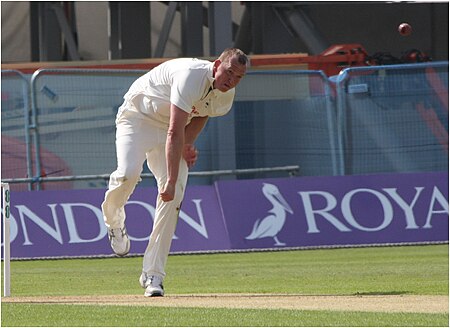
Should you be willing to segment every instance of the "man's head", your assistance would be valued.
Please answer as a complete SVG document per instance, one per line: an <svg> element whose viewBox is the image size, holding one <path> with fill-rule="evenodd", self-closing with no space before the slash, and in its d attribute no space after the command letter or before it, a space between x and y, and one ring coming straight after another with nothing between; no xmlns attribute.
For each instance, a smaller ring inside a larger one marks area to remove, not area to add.
<svg viewBox="0 0 450 328"><path fill-rule="evenodd" d="M249 64L249 60L245 53L240 50L236 48L229 48L224 50L217 60L214 61L214 65L213 72L215 80L214 81L214 88L215 88L223 92L225 92L233 88L240 82L241 78L245 75L247 68Z"/></svg>

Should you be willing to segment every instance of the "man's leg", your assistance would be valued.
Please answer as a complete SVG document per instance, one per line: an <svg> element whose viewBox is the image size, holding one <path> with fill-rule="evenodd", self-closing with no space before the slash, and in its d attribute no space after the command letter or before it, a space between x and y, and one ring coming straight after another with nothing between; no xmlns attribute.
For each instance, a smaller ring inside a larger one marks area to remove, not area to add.
<svg viewBox="0 0 450 328"><path fill-rule="evenodd" d="M185 190L188 174L188 170L186 162L182 159L180 163L179 173L174 200L168 202L164 202L158 197L157 201L153 228L148 245L144 254L143 265L143 278L141 275L141 286L146 287L145 283L146 277L156 276L161 278L161 284L165 274L165 267L169 253L172 240L176 227L179 213ZM167 176L166 169L165 148L162 143L159 147L151 152L147 158L147 162L157 181L159 191L164 186Z"/></svg>
<svg viewBox="0 0 450 328"><path fill-rule="evenodd" d="M116 142L117 162L117 170L111 173L108 190L105 194L105 198L102 204L102 210L105 223L108 229L111 245L116 254L124 256L129 252L130 245L127 233L125 227L125 212L124 207L140 178L140 174L142 170L142 165L145 159L146 146L142 140L146 137L142 136L140 123L135 120L129 120L125 118L121 118L117 124Z"/></svg>

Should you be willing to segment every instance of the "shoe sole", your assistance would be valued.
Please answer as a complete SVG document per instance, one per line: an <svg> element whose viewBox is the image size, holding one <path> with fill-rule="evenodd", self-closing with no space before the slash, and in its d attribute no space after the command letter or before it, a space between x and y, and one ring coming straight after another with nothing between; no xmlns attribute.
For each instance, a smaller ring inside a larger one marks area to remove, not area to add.
<svg viewBox="0 0 450 328"><path fill-rule="evenodd" d="M111 248L115 254L121 257L125 256L129 253L130 249L130 240L127 234L126 228L124 226L125 235L127 238L127 242L126 249L124 253L120 253L116 252L112 246L111 241L112 239L108 232L108 237L110 244Z"/></svg>
<svg viewBox="0 0 450 328"><path fill-rule="evenodd" d="M149 293L145 292L144 295L146 297L162 297L164 296L164 292L160 293L162 292L157 292Z"/></svg>
<svg viewBox="0 0 450 328"><path fill-rule="evenodd" d="M119 253L115 252L115 251L112 247L111 245L111 247L114 253L119 256L122 257L126 256L129 253L130 249L130 242L128 239L126 250L124 253Z"/></svg>

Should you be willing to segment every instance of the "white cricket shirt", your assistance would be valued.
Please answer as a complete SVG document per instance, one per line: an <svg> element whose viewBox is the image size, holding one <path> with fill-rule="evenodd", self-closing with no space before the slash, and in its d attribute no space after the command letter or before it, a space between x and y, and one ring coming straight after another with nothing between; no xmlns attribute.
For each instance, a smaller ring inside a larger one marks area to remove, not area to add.
<svg viewBox="0 0 450 328"><path fill-rule="evenodd" d="M166 61L139 78L133 84L123 98L133 105L130 110L137 111L144 115L147 119L151 120L159 126L167 128L169 124L170 112L170 104L172 103L183 110L190 114L188 120L188 124L192 118L198 116L208 116L212 117L225 115L231 108L235 93L234 87L226 92L222 92L213 88L213 62L192 58L180 58Z"/></svg>

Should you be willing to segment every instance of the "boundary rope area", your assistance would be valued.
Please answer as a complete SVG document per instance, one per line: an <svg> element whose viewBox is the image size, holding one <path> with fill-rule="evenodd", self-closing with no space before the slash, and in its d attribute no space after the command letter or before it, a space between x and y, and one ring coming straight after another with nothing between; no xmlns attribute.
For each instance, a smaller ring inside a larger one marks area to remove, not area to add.
<svg viewBox="0 0 450 328"><path fill-rule="evenodd" d="M275 252L281 252L305 250L332 249L362 248L377 247L388 247L411 246L448 245L450 241L430 241L428 242L409 242L391 243L375 244L345 245L330 245L308 246L287 247L277 248L263 248L241 249L219 250L184 251L176 252L170 252L169 256L192 255L226 254L241 253ZM93 255L71 256L45 257L21 258L11 258L12 261L23 261L46 260L56 260L79 259L97 259L120 258L120 256L113 254L106 254L104 255ZM129 254L122 258L142 257L145 253L137 253L133 254Z"/></svg>

